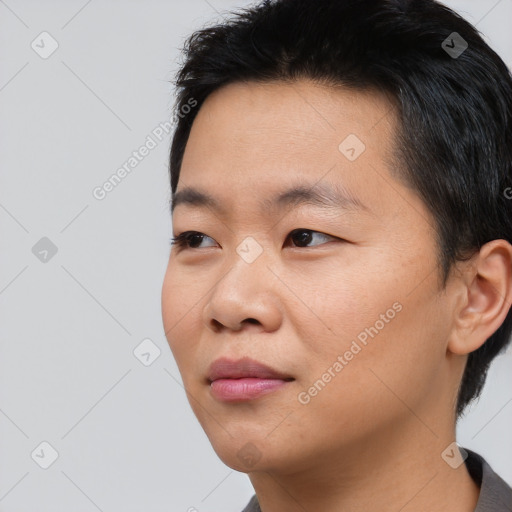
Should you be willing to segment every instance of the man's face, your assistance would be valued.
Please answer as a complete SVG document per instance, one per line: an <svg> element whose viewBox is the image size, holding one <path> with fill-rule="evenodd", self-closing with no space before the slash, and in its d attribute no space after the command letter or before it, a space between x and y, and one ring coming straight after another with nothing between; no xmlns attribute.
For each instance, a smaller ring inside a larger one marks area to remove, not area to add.
<svg viewBox="0 0 512 512"><path fill-rule="evenodd" d="M450 369L446 346L451 327L450 293L440 290L433 217L415 193L391 176L390 166L396 118L387 100L379 94L328 89L304 80L296 83L230 84L209 96L196 117L185 152L177 191L192 187L212 196L221 208L185 201L177 204L173 216L173 235L192 230L205 236L193 238L189 248L172 247L162 292L162 307L165 332L180 371L191 406L221 460L240 471L286 467L296 470L382 442L384 437L414 432L420 442L441 427L440 412L445 416L453 401L457 380ZM239 395L227 384L224 395L213 392L208 379L210 365L221 356L236 361L247 356L291 378L261 394ZM312 192L335 188L347 197L327 206L301 200L274 202L274 198L297 185Z"/></svg>

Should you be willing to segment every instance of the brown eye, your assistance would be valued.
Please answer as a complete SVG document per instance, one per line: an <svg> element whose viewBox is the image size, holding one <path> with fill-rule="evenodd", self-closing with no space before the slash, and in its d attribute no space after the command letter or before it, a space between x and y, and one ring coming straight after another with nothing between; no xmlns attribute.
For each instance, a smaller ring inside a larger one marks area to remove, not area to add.
<svg viewBox="0 0 512 512"><path fill-rule="evenodd" d="M290 232L289 238L293 240L294 244L300 247L307 247L315 238L315 234L317 239L319 236L328 239L327 241L333 240L337 240L338 238L319 232L307 229L297 229ZM317 245L322 245L320 244L314 244Z"/></svg>
<svg viewBox="0 0 512 512"><path fill-rule="evenodd" d="M195 249L199 248L198 246L202 243L205 238L207 239L214 240L202 233L193 231L188 231L182 233L171 239L171 245L175 245L182 249Z"/></svg>

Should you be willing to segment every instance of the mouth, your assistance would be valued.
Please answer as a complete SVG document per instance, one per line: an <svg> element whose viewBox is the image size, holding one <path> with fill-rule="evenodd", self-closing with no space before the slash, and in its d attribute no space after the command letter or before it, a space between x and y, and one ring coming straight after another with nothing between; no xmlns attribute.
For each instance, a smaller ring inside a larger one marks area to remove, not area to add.
<svg viewBox="0 0 512 512"><path fill-rule="evenodd" d="M283 388L296 379L291 376L273 369L264 364L249 358L244 358L237 360L230 360L226 358L219 358L210 367L207 380L213 397L218 400L228 402L252 400Z"/></svg>

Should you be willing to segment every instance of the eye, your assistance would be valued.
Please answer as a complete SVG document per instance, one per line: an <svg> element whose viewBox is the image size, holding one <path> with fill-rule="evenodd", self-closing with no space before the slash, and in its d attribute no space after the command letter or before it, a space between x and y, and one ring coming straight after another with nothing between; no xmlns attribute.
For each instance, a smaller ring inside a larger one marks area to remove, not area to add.
<svg viewBox="0 0 512 512"><path fill-rule="evenodd" d="M177 245L181 249L196 249L198 244L200 244L204 238L212 240L211 238L199 232L193 231L188 231L182 233L175 237L171 238L171 245Z"/></svg>
<svg viewBox="0 0 512 512"><path fill-rule="evenodd" d="M295 229L287 236L294 241L294 243L300 247L304 247L312 241L315 237L315 235L319 235L315 238L323 238L335 240L339 238L319 232L307 229ZM314 245L319 245L318 243Z"/></svg>
<svg viewBox="0 0 512 512"><path fill-rule="evenodd" d="M181 249L197 249L205 238L214 242L213 239L202 233L194 231L186 231L171 239L171 245L176 245ZM339 238L312 230L299 228L292 231L287 238L293 240L294 244L299 247L306 247L316 238L322 238L329 240L336 240ZM315 244L313 245L322 245L321 244Z"/></svg>

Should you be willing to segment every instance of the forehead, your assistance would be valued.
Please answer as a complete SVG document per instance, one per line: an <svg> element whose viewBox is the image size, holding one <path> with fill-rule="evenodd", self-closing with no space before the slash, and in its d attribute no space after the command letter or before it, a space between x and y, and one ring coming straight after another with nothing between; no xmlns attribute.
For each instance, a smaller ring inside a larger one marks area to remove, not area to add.
<svg viewBox="0 0 512 512"><path fill-rule="evenodd" d="M343 188L349 196L356 196L365 204L365 196L382 193L382 185L376 174L387 174L393 143L395 116L392 106L384 95L373 92L362 92L316 84L311 81L302 80L293 83L277 82L238 82L227 85L208 96L195 118L183 157L178 190L191 187L208 191L217 196L236 195L249 200L258 195L268 195L269 190L275 191L289 189L291 183L321 184L325 181Z"/></svg>
<svg viewBox="0 0 512 512"><path fill-rule="evenodd" d="M363 92L341 87L334 88L307 80L293 82L235 82L220 88L208 96L199 111L193 124L187 149L194 144L195 135L204 135L208 131L208 139L199 141L206 151L212 151L216 147L226 150L228 145L233 150L242 147L247 151L252 148L256 151L274 151L280 154L310 153L321 148L324 152L329 144L330 150L338 152L338 145L348 134L353 134L369 144L376 141L380 142L392 138L395 120L392 105L385 95L374 91ZM265 142L265 148L258 146L258 142Z"/></svg>

